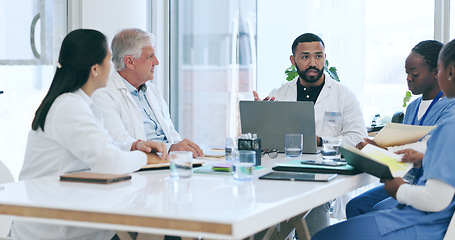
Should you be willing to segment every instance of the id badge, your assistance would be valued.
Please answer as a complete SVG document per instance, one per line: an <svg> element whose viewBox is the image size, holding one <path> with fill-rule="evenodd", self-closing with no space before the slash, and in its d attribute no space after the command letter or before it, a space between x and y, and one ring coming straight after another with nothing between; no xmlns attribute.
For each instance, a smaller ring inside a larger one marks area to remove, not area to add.
<svg viewBox="0 0 455 240"><path fill-rule="evenodd" d="M324 118L323 121L325 123L327 122L335 124L341 124L342 120L342 113L340 112L325 112Z"/></svg>

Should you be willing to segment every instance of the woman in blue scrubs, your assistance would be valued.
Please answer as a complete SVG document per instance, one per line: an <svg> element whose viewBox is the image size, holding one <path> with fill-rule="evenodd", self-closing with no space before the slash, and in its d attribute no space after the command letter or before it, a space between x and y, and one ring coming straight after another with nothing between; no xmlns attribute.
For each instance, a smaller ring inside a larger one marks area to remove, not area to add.
<svg viewBox="0 0 455 240"><path fill-rule="evenodd" d="M446 98L440 89L437 80L437 76L438 70L437 66L439 53L443 45L441 42L433 40L426 40L419 43L413 48L406 60L405 65L407 76L408 89L415 95L421 94L421 96L409 104L404 117L403 124L430 126L436 125L455 114L455 100ZM385 191L382 185L370 190L356 197L349 201L346 207L346 215L348 219L368 212L392 208L397 205L397 201L391 198ZM407 177L409 181L416 183L421 174L421 167L417 166L411 170ZM398 154L405 154L403 160L413 154L420 154L419 161L421 161L423 153L417 152L410 149L397 151Z"/></svg>
<svg viewBox="0 0 455 240"><path fill-rule="evenodd" d="M443 239L451 218L454 213L455 205L454 197L455 189L455 175L453 171L455 167L455 162L452 158L455 154L455 116L440 123L431 133L432 137L428 140L428 147L422 162L423 174L415 185L406 184L401 177L390 180L382 180L386 192L401 204L391 209L376 211L364 214L326 228L317 233L312 240L333 239ZM448 98L455 98L455 39L441 49L438 62L438 82L441 89Z"/></svg>

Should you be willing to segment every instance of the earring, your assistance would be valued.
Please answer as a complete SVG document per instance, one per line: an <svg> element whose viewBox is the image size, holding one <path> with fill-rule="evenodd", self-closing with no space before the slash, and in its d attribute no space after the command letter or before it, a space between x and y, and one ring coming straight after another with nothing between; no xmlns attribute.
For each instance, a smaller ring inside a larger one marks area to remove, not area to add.
<svg viewBox="0 0 455 240"><path fill-rule="evenodd" d="M96 78L98 75L98 73L95 72L94 75Z"/></svg>
<svg viewBox="0 0 455 240"><path fill-rule="evenodd" d="M448 76L448 81L452 81L453 80L449 77Z"/></svg>

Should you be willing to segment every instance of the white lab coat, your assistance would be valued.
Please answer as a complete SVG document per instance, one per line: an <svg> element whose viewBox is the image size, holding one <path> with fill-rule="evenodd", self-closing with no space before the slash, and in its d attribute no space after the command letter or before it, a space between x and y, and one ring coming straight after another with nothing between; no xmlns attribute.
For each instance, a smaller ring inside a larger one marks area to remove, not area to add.
<svg viewBox="0 0 455 240"><path fill-rule="evenodd" d="M98 90L94 93L92 99L100 110L103 116L105 126L108 130L110 135L117 141L125 141L129 139L145 139L146 137L140 108L136 104L130 93L126 87L123 78L118 72L114 72L108 82L106 87ZM165 145L169 148L172 143L181 142L181 137L175 129L169 114L167 104L158 89L150 82L146 82L147 87L146 96L153 111L169 143Z"/></svg>
<svg viewBox="0 0 455 240"><path fill-rule="evenodd" d="M19 178L23 180L50 175L59 175L71 171L90 169L94 172L109 173L130 173L139 169L147 163L147 156L139 151L130 151L132 141L116 144L103 127L101 114L96 108L92 100L80 89L72 93L63 94L54 101L46 117L44 129L33 130L29 132L24 162ZM12 228L12 239L111 239L115 232L95 229L62 226L14 221Z"/></svg>
<svg viewBox="0 0 455 240"><path fill-rule="evenodd" d="M315 119L316 135L323 137L326 136L341 136L343 142L354 146L363 140L363 138L367 136L366 126L363 119L363 115L359 103L354 94L348 88L325 75L325 83L319 95L315 104ZM293 80L286 83L279 88L272 90L269 95L271 97L275 97L279 101L297 101L297 82L300 77L297 77ZM333 112L336 117L330 117Z"/></svg>
<svg viewBox="0 0 455 240"><path fill-rule="evenodd" d="M338 83L327 75L325 75L325 83L315 103L315 119L316 135L321 137L328 136L341 136L343 144L349 144L354 146L363 140L367 135L366 126L363 119L363 115L358 101L353 93L345 86ZM279 88L272 90L269 96L274 97L279 101L297 101L297 82L299 78L298 76L293 80L286 83ZM352 198L350 195L344 195L335 201L334 212L334 216L339 219L345 218L345 207L348 200ZM335 119L326 115L340 116Z"/></svg>

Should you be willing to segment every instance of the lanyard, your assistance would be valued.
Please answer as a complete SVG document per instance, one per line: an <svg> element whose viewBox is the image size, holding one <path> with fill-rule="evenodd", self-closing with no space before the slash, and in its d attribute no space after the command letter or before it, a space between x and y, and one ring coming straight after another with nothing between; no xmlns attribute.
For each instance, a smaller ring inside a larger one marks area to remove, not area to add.
<svg viewBox="0 0 455 240"><path fill-rule="evenodd" d="M431 103L422 117L419 122L419 125L423 125L423 123L427 115L435 103L440 99L444 92L440 91L437 96L433 99ZM413 118L412 125L415 125L418 113L418 111L420 107L420 104Z"/></svg>

